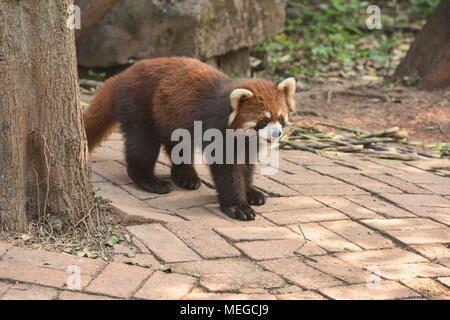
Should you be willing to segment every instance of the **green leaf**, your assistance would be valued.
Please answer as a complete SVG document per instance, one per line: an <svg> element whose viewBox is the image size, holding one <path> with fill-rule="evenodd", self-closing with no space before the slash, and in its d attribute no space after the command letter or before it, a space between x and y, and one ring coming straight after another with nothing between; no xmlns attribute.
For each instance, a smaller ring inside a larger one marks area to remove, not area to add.
<svg viewBox="0 0 450 320"><path fill-rule="evenodd" d="M172 269L169 267L167 267L161 264L159 267L159 270L166 273L172 273Z"/></svg>
<svg viewBox="0 0 450 320"><path fill-rule="evenodd" d="M104 243L107 245L112 247L116 244L117 244L121 242L125 240L119 238L114 235L112 235L108 241Z"/></svg>

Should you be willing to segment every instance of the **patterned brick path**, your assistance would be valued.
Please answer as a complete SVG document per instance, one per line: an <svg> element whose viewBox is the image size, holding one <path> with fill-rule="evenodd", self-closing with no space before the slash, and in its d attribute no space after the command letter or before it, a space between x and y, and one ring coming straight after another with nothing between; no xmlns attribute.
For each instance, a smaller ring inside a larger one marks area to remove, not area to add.
<svg viewBox="0 0 450 320"><path fill-rule="evenodd" d="M207 168L199 165L198 171L204 183L198 191L177 190L167 195L150 194L136 188L126 174L121 136L115 133L93 156L94 185L100 195L111 200L116 208L128 214L146 217L151 223L127 227L139 251L134 258L128 258L118 251L115 261L108 264L102 261L16 247L0 243L0 299L121 299L125 298L148 299L450 299L450 179L429 172L434 167L450 167L449 160L422 161L403 163L343 156L321 156L298 151L282 151L280 170L275 176L256 176L255 185L269 196L267 204L256 208L259 213L255 221L243 222L230 219L220 212ZM169 176L169 160L162 156L156 170L160 176ZM173 269L171 274L157 269L162 264ZM144 269L138 264L152 265ZM125 264L130 261L138 265Z"/></svg>

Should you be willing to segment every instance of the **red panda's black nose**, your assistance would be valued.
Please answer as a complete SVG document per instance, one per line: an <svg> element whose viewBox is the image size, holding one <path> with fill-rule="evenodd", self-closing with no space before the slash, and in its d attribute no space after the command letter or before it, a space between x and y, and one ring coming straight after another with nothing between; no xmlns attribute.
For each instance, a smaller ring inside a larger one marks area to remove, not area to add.
<svg viewBox="0 0 450 320"><path fill-rule="evenodd" d="M272 130L272 134L271 132L272 138L276 138L274 139L280 138L282 134L281 130L277 128L277 129Z"/></svg>

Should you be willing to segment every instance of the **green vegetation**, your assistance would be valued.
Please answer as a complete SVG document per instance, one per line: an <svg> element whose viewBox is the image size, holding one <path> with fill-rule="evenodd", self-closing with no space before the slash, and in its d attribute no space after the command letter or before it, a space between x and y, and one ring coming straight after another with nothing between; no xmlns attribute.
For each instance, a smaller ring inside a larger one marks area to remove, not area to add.
<svg viewBox="0 0 450 320"><path fill-rule="evenodd" d="M269 39L259 46L255 47L252 54L254 58L252 65L255 76L270 76L276 78L282 78L288 76L295 76L300 79L310 81L321 79L358 77L366 80L377 79L389 76L406 53L417 29L421 27L439 0L419 0L397 1L376 1L381 9L382 30L369 30L366 25L367 8L372 2L357 0L332 0L326 1L304 0L290 0L288 4L286 21L283 33Z"/></svg>

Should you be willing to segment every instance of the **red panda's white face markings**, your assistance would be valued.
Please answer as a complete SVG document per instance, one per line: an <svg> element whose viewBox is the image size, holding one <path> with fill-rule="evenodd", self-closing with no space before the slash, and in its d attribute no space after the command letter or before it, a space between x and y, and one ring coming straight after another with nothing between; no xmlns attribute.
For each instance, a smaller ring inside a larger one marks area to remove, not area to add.
<svg viewBox="0 0 450 320"><path fill-rule="evenodd" d="M251 80L241 83L242 87L234 90L231 94L230 98L232 109L232 113L230 114L228 124L230 128L244 130L253 129L258 131L260 135L269 142L277 142L281 136L283 127L288 124L288 112L295 108L294 94L295 92L295 79L289 78L277 84L266 80Z"/></svg>

